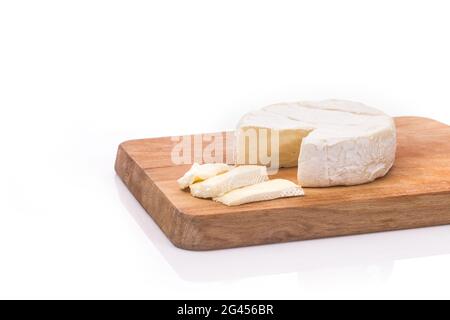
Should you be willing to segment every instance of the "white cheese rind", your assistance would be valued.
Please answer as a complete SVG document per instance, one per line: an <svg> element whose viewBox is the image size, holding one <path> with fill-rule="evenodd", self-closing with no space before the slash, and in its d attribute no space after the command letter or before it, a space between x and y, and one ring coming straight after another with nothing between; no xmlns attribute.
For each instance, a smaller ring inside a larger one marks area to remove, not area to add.
<svg viewBox="0 0 450 320"><path fill-rule="evenodd" d="M207 179L218 175L226 172L232 169L233 167L226 164L221 163L207 164L202 164L194 163L190 170L182 177L177 180L180 189L185 189L195 183L203 181Z"/></svg>
<svg viewBox="0 0 450 320"><path fill-rule="evenodd" d="M281 198L303 196L304 192L302 188L289 180L279 179L275 179L257 184L234 190L219 197L213 199L216 201L224 204L228 206L234 206L248 203L271 200Z"/></svg>
<svg viewBox="0 0 450 320"><path fill-rule="evenodd" d="M288 152L292 154L298 153L298 178L299 184L305 187L325 187L341 185L356 185L370 182L387 174L394 164L396 151L396 129L393 119L377 109L355 102L340 100L326 100L317 102L284 103L268 106L259 111L252 112L244 116L239 123L237 131L237 154L238 164L243 154L250 152L259 152L258 146L251 146L240 144L241 137L247 128L255 127L268 129L273 132L278 132L280 139L279 145L283 146L283 132L295 130L309 133L304 136L299 136L301 142L296 146L290 145L288 151L280 150L279 155ZM280 161L278 167L291 167L292 158L288 161Z"/></svg>
<svg viewBox="0 0 450 320"><path fill-rule="evenodd" d="M191 193L194 197L205 198L214 198L236 189L255 184L263 182L268 180L267 168L265 166L248 165L237 167L225 173L208 179L202 182L191 185L190 189Z"/></svg>

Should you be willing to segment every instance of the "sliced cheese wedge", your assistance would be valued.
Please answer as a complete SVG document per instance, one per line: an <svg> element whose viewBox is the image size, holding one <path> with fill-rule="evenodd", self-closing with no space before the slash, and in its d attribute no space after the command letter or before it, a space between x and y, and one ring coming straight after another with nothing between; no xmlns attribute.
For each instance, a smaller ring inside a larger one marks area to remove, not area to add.
<svg viewBox="0 0 450 320"><path fill-rule="evenodd" d="M202 182L194 184L190 186L191 194L196 197L203 198L213 198L218 197L232 190L255 184L268 180L267 168L265 166L248 165L237 167L225 173L208 179Z"/></svg>
<svg viewBox="0 0 450 320"><path fill-rule="evenodd" d="M220 197L215 198L214 200L222 203L228 206L234 206L254 202L270 200L288 197L303 196L304 192L302 188L289 180L279 179L272 180L234 190Z"/></svg>
<svg viewBox="0 0 450 320"><path fill-rule="evenodd" d="M194 163L190 170L181 178L177 181L181 189L185 189L195 183L200 182L223 173L227 172L233 168L233 167L223 163L206 164L202 164Z"/></svg>

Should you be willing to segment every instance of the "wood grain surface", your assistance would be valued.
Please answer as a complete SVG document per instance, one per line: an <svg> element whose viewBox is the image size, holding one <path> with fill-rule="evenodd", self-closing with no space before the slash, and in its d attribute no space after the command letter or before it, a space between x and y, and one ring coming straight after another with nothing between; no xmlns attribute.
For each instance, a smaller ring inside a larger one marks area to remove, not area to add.
<svg viewBox="0 0 450 320"><path fill-rule="evenodd" d="M118 174L136 198L176 247L192 250L207 250L320 238L450 224L450 126L428 119L413 117L396 118L398 133L398 147L396 164L387 176L372 183L353 187L305 188L306 197L275 200L230 207L208 200L194 198L187 192L179 190L176 181L189 169L191 165L174 165L171 159L171 153L177 142L170 137L128 141L119 146L115 168ZM281 169L275 177L282 177L296 182L297 168ZM234 150L233 142L223 145L224 152Z"/></svg>

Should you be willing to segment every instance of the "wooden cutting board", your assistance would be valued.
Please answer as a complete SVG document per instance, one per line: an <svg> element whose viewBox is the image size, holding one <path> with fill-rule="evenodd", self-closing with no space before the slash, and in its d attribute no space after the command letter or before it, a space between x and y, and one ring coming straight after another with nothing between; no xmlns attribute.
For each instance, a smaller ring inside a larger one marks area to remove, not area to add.
<svg viewBox="0 0 450 320"><path fill-rule="evenodd" d="M450 127L430 119L411 117L396 118L398 133L398 147L396 164L387 176L372 183L353 187L305 188L306 197L275 200L230 207L208 200L192 198L188 192L179 190L176 181L189 169L191 165L174 165L171 159L171 153L177 142L170 137L128 141L119 146L115 168L117 173L132 193L176 247L192 250L207 250L348 235L450 224ZM277 177L296 181L296 168L280 170ZM224 151L233 149L233 144L224 145Z"/></svg>

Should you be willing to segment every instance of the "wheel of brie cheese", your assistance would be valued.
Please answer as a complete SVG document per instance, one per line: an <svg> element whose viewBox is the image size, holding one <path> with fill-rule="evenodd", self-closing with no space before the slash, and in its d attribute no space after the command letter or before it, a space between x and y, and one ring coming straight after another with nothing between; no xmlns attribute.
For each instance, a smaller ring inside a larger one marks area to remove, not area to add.
<svg viewBox="0 0 450 320"><path fill-rule="evenodd" d="M368 183L386 175L394 164L396 152L396 128L393 119L377 109L355 102L340 100L324 100L326 101L310 102L282 103L268 106L260 110L243 115L236 131L236 164L261 164L277 168L298 166L298 182L303 187L326 187L342 185L347 186Z"/></svg>

